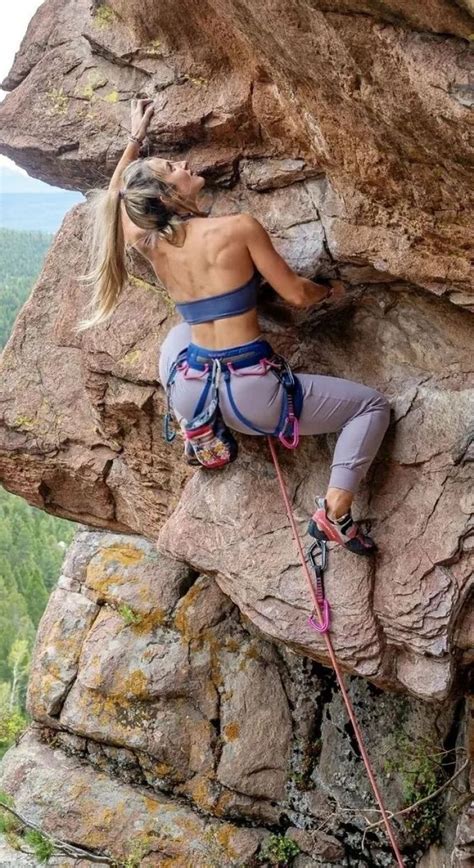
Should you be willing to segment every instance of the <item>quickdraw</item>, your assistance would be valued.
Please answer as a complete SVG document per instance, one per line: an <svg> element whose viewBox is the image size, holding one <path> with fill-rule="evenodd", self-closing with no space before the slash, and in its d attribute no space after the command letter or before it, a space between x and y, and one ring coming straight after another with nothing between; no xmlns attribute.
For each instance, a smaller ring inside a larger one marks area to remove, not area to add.
<svg viewBox="0 0 474 868"><path fill-rule="evenodd" d="M327 632L330 624L330 608L329 603L325 596L324 585L324 571L327 565L327 542L323 540L313 542L308 551L308 557L315 575L315 580L314 584L316 599L322 612L322 622L315 621L315 608L312 613L308 618L308 622L312 628L321 633ZM322 563L318 563L317 558L320 554Z"/></svg>

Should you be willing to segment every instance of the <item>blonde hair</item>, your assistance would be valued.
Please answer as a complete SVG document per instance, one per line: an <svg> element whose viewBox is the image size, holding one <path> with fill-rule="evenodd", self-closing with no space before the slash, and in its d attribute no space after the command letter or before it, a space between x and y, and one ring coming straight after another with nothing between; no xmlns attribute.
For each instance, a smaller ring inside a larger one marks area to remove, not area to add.
<svg viewBox="0 0 474 868"><path fill-rule="evenodd" d="M87 270L77 278L80 282L93 287L92 295L89 302L92 316L79 321L76 333L104 322L109 318L115 307L128 278L125 243L120 211L121 193L118 189L96 189L89 190L86 211L85 244L88 257ZM182 235L178 230L183 223L176 209L177 205L196 216L206 216L198 207L180 195L176 188L164 180L163 173L153 167L148 158L134 160L127 166L122 175L123 200L127 214L137 227L147 230L142 239L146 246L151 246L157 235L170 243L178 246Z"/></svg>

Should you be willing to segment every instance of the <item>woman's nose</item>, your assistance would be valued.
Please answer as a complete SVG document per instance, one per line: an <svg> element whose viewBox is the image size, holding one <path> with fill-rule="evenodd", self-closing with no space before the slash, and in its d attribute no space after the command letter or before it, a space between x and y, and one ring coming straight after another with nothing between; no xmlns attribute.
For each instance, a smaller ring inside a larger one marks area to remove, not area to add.
<svg viewBox="0 0 474 868"><path fill-rule="evenodd" d="M185 159L184 161L178 162L178 166L184 169L187 169L187 162Z"/></svg>

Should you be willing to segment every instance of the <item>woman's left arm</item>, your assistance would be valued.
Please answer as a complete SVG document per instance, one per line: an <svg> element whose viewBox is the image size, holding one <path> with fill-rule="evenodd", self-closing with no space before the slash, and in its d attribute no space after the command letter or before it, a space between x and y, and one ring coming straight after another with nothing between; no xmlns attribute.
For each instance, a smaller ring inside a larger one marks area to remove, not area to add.
<svg viewBox="0 0 474 868"><path fill-rule="evenodd" d="M139 152L141 143L145 137L149 123L154 112L154 100L150 99L132 99L131 104L131 135L140 141L129 140L122 156L116 167L109 183L109 190L115 190L120 189L123 171L130 163L139 157Z"/></svg>

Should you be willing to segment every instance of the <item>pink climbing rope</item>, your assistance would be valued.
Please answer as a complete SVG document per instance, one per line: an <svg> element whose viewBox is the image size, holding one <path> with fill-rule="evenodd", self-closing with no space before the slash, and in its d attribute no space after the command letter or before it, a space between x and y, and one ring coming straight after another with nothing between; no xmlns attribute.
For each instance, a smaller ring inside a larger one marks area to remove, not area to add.
<svg viewBox="0 0 474 868"><path fill-rule="evenodd" d="M326 631L320 631L324 636L329 654L354 731L372 788L382 814L388 837L400 868L406 868L387 815L379 789L364 745L362 736L350 699L347 693L341 672L335 656L330 637ZM276 451L271 436L267 436L268 441L278 480L295 541L297 546L302 567L307 580L316 610L321 623L323 623L321 612L311 578L290 502L281 471Z"/></svg>

